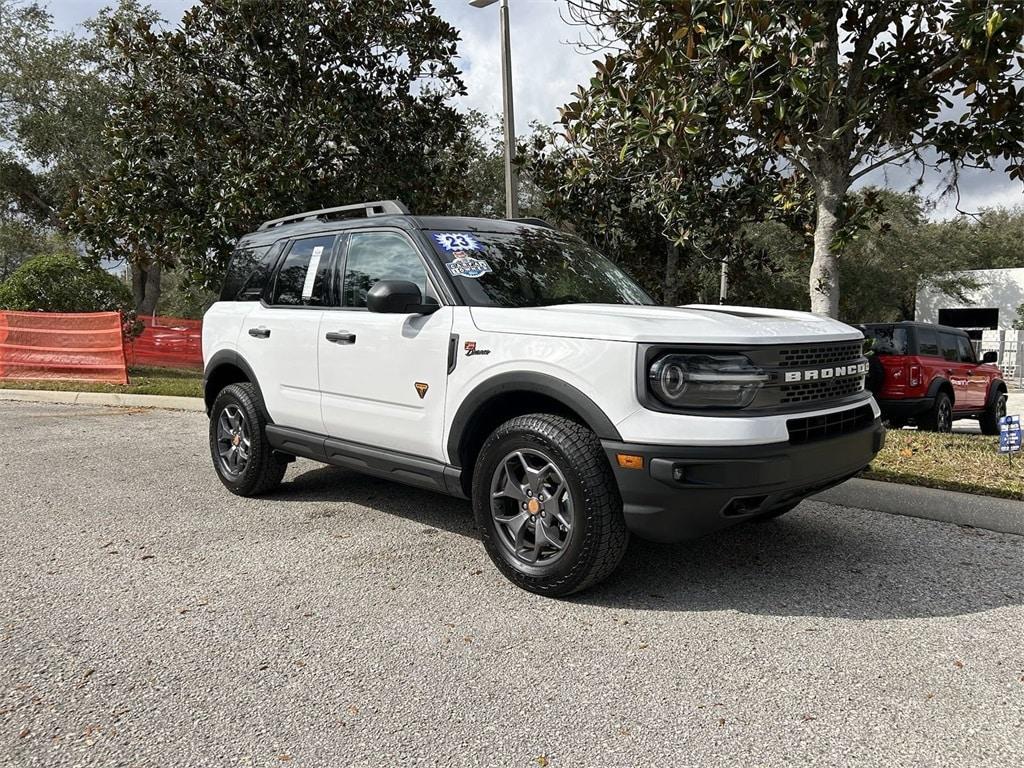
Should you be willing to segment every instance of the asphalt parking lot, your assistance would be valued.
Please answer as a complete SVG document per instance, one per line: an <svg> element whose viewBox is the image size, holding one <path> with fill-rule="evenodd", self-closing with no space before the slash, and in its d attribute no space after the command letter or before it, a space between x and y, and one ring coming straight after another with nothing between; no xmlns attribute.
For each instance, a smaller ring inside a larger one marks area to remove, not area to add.
<svg viewBox="0 0 1024 768"><path fill-rule="evenodd" d="M696 543L666 547L634 542L621 572L597 589L566 602L521 593L496 573L475 538L468 504L301 461L289 470L287 486L271 498L243 501L224 492L209 465L202 414L0 402L0 764L23 766L485 766L950 765L1019 766L1024 763L1024 538L811 502L774 523L740 528Z"/></svg>

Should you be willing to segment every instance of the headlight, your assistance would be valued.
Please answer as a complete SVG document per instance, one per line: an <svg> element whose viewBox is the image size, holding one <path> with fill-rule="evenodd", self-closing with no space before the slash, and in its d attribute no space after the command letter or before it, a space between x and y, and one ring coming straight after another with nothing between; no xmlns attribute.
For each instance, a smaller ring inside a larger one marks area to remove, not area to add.
<svg viewBox="0 0 1024 768"><path fill-rule="evenodd" d="M767 373L753 364L747 357L740 355L668 354L654 361L649 369L648 378L652 393L665 405L676 408L744 408L752 402L758 391L770 378Z"/></svg>

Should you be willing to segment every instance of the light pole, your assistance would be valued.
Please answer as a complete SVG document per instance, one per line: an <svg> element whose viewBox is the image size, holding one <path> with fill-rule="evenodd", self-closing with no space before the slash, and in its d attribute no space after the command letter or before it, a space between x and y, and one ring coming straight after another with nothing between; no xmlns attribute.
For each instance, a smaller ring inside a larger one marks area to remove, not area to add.
<svg viewBox="0 0 1024 768"><path fill-rule="evenodd" d="M518 179L513 164L516 141L514 123L513 89L512 84L508 0L501 0L499 9L502 65L502 83L505 148L505 178L506 218L512 219L518 217ZM484 8L492 5L500 0L470 0L469 5L478 8Z"/></svg>

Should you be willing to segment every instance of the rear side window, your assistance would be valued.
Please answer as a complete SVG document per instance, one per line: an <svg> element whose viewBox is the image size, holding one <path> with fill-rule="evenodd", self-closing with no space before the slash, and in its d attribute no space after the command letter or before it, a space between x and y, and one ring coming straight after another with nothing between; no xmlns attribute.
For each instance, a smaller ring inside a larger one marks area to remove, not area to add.
<svg viewBox="0 0 1024 768"><path fill-rule="evenodd" d="M272 267L273 257L277 251L270 246L239 248L233 253L228 265L220 299L222 301L259 301L266 284Z"/></svg>
<svg viewBox="0 0 1024 768"><path fill-rule="evenodd" d="M944 332L939 334L941 347L942 356L945 360L954 362L958 361L959 355L958 336L954 334Z"/></svg>
<svg viewBox="0 0 1024 768"><path fill-rule="evenodd" d="M328 277L336 236L331 235L307 238L294 241L283 261L276 277L271 304L281 306L324 306L327 300Z"/></svg>
<svg viewBox="0 0 1024 768"><path fill-rule="evenodd" d="M916 331L918 342L918 354L923 356L941 357L937 332L933 329L929 328L917 328Z"/></svg>
<svg viewBox="0 0 1024 768"><path fill-rule="evenodd" d="M909 341L907 329L903 327L893 326L863 327L863 332L867 341L869 350L880 356L889 355L909 355Z"/></svg>

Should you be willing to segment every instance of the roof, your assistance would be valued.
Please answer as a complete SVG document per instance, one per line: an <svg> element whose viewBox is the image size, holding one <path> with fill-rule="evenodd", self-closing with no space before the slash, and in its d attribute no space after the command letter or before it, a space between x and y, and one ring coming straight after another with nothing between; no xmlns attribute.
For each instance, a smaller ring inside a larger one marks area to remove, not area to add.
<svg viewBox="0 0 1024 768"><path fill-rule="evenodd" d="M400 212L408 210L399 201L378 201L298 213L265 222L257 231L246 234L239 240L239 244L249 246L270 244L281 239L321 232L380 227L395 227L408 230L436 230L467 231L514 234L526 230L550 227L540 219L511 220L476 217L442 216L417 216Z"/></svg>
<svg viewBox="0 0 1024 768"><path fill-rule="evenodd" d="M870 328L876 328L897 326L902 327L913 327L928 328L946 332L966 335L966 331L960 328L918 321L900 321L896 322L860 323L857 327Z"/></svg>

